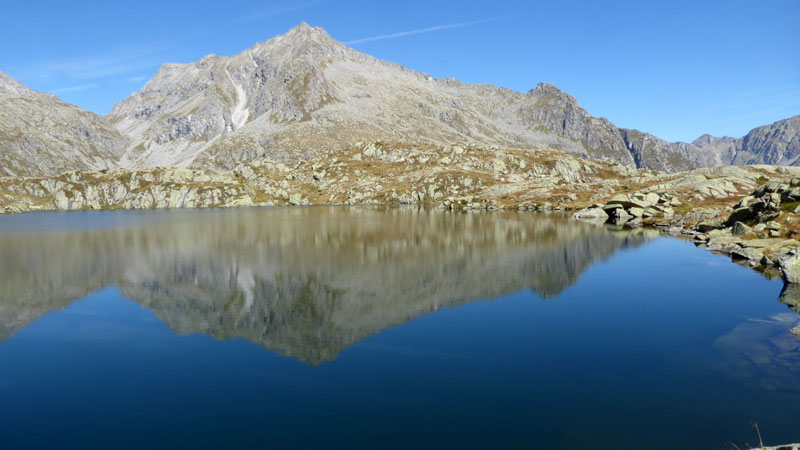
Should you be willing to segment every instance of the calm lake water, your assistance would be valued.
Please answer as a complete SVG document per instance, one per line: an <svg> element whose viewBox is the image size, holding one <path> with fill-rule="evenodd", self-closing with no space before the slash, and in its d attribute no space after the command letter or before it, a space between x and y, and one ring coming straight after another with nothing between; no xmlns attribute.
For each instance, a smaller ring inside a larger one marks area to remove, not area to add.
<svg viewBox="0 0 800 450"><path fill-rule="evenodd" d="M616 231L538 213L448 214L407 208L313 208L27 214L0 217L0 448L380 448L725 449L758 443L752 423L758 423L766 444L800 440L800 341L787 332L800 317L777 300L783 284L685 242L644 232Z"/></svg>

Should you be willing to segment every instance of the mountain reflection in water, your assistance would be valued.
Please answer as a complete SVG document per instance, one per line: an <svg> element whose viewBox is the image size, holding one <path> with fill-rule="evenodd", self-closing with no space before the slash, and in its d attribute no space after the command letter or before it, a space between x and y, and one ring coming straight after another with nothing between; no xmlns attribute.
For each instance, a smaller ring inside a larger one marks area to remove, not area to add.
<svg viewBox="0 0 800 450"><path fill-rule="evenodd" d="M124 296L149 309L177 334L204 333L219 339L245 338L277 353L314 364L335 359L339 352L366 337L442 307L455 306L479 299L493 298L528 289L547 299L575 283L586 269L623 248L642 244L653 232L617 232L555 216L513 213L453 214L407 208L326 208L318 207L216 211L156 212L137 223L121 225L112 213L95 215L99 230L0 233L0 340L7 338L50 311L63 309L74 301L107 286L117 286Z"/></svg>

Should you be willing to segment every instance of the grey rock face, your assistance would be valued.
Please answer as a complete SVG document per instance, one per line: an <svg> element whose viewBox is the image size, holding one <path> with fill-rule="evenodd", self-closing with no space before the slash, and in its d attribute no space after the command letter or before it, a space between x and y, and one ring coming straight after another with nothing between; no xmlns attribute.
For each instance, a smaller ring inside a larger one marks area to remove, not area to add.
<svg viewBox="0 0 800 450"><path fill-rule="evenodd" d="M735 222L732 228L732 235L736 236L737 235L741 235L749 233L753 231L753 229L742 223L737 221L738 222Z"/></svg>
<svg viewBox="0 0 800 450"><path fill-rule="evenodd" d="M683 170L700 167L714 167L728 165L747 165L764 164L788 166L800 166L800 116L795 116L775 123L752 129L744 138L716 137L706 134L689 144L680 142L670 143L651 135L634 130L623 130L624 134L638 166L668 171Z"/></svg>
<svg viewBox="0 0 800 450"><path fill-rule="evenodd" d="M439 79L370 57L333 40L324 30L303 25L232 57L209 56L193 64L166 64L141 92L117 104L108 116L119 130L134 137L122 164L130 168L157 165L195 166L201 168L228 168L262 155L290 154L351 146L357 142L378 140L443 145L454 144L556 149L591 158L607 158L631 166L635 164L617 128L607 120L594 118L579 106L575 98L544 82L526 94L486 85L469 85L450 79Z"/></svg>
<svg viewBox="0 0 800 450"><path fill-rule="evenodd" d="M793 117L751 130L745 137L740 140L740 146L733 160L733 164L742 165L760 164L783 165L800 165L800 115Z"/></svg>
<svg viewBox="0 0 800 450"><path fill-rule="evenodd" d="M544 82L525 94L487 85L469 85L450 79L437 79L361 53L331 39L323 29L302 25L230 58L211 55L193 64L166 64L141 92L115 106L109 117L118 129L134 138L122 162L123 167L142 168L157 165L193 166L200 168L230 168L263 155L269 156L306 154L350 146L362 141L395 141L422 144L448 145L452 144L562 150L584 158L606 158L630 166L673 172L738 163L747 164L769 161L793 165L797 148L795 124L779 125L779 134L770 131L776 124L742 140L704 136L692 143L670 143L638 130L620 129L606 119L596 118L581 108L575 98Z"/></svg>
<svg viewBox="0 0 800 450"><path fill-rule="evenodd" d="M633 157L637 167L646 168L670 172L688 171L700 167L716 166L721 164L706 163L697 155L690 144L680 143L670 143L647 133L631 129L620 129L622 138Z"/></svg>
<svg viewBox="0 0 800 450"><path fill-rule="evenodd" d="M117 131L102 117L61 101L54 96L33 91L0 72L0 161L0 176L31 176L54 175L67 170L95 170L113 167L127 145L127 139Z"/></svg>
<svg viewBox="0 0 800 450"><path fill-rule="evenodd" d="M778 259L777 263L780 267L781 273L784 279L787 283L796 284L800 283L800 256L793 252Z"/></svg>

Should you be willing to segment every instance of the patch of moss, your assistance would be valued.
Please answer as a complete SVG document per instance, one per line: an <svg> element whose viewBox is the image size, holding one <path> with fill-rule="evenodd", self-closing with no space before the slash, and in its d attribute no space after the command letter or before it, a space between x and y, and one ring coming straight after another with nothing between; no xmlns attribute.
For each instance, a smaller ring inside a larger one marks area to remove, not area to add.
<svg viewBox="0 0 800 450"><path fill-rule="evenodd" d="M781 204L781 209L785 212L791 212L795 210L799 205L800 207L800 201L796 201L792 202L789 202Z"/></svg>

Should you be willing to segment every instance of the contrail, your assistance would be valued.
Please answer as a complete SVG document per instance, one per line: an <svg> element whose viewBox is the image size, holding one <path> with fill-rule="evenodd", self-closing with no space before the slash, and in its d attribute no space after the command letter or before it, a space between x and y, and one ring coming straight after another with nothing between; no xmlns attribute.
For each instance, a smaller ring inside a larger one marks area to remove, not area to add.
<svg viewBox="0 0 800 450"><path fill-rule="evenodd" d="M509 16L500 16L493 18L460 23L441 25L415 30L405 31L395 33L362 38L344 42L346 45L353 45L368 42L405 37L407 36L432 32L450 29L459 28L483 24L508 18Z"/></svg>
<svg viewBox="0 0 800 450"><path fill-rule="evenodd" d="M50 90L51 93L64 93L80 91L96 88L100 86L99 84L95 83L90 83L90 84L68 87Z"/></svg>

